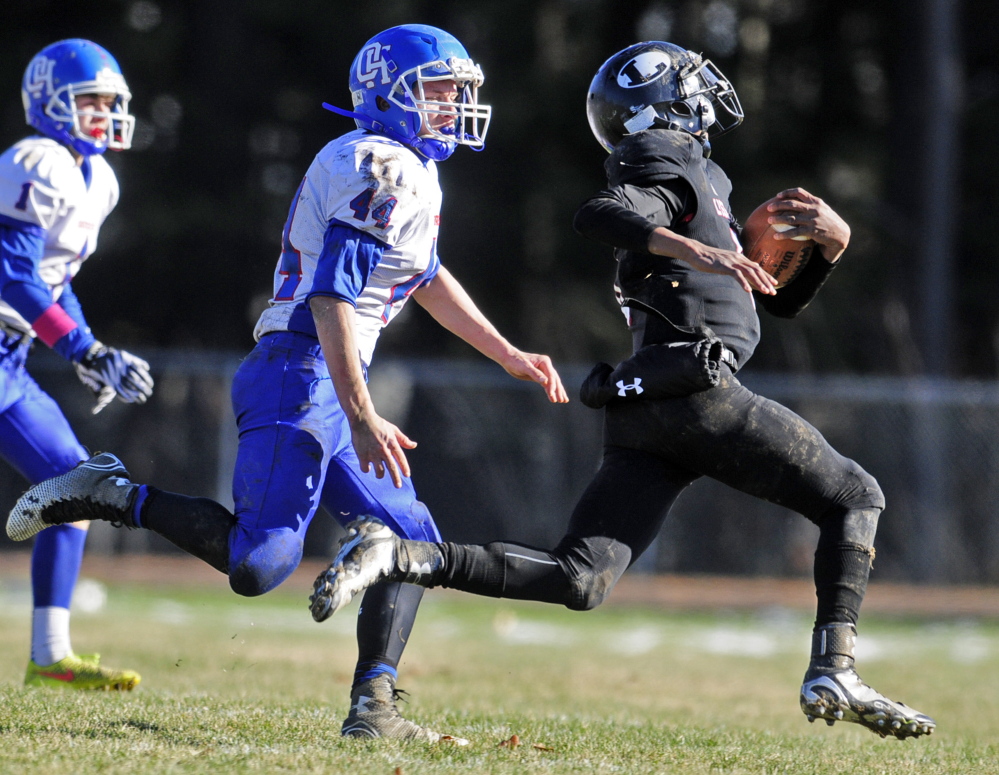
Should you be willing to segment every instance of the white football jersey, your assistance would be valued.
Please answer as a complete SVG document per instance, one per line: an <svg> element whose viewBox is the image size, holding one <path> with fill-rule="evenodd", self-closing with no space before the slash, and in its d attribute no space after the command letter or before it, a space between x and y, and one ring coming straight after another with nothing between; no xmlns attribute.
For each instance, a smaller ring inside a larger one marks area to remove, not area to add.
<svg viewBox="0 0 999 775"><path fill-rule="evenodd" d="M91 178L89 187L71 152L57 141L43 137L31 137L17 143L0 156L0 223L17 222L44 229L46 234L43 258L37 272L51 290L54 301L58 299L64 287L77 273L82 263L96 250L99 229L119 199L119 186L114 172L101 155L90 156ZM0 300L0 321L19 330L30 331L30 324L8 304Z"/></svg>
<svg viewBox="0 0 999 775"><path fill-rule="evenodd" d="M307 300L311 293L330 291L330 278L317 278L317 268L327 229L338 224L362 231L381 243L384 252L356 298L355 326L360 359L368 367L380 332L400 311L413 291L435 274L439 266L436 250L442 196L435 163L417 155L404 144L357 129L329 143L314 159L296 194L282 237L282 251L274 276L274 295L254 330L256 340L268 332L290 330L316 334Z"/></svg>

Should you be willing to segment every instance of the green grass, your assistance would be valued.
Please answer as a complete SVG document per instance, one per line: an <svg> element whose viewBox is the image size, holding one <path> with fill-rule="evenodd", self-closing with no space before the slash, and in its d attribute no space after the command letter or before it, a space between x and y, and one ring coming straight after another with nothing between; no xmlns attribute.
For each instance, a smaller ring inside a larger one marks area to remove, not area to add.
<svg viewBox="0 0 999 775"><path fill-rule="evenodd" d="M807 652L809 621L799 614L771 610L757 615L687 615L610 607L587 613L438 592L429 592L401 670L400 685L412 694L403 712L415 720L473 740L467 748L339 738L356 647L352 635L356 605L321 626L310 621L304 589L282 589L256 600L240 599L223 588L110 587L103 611L74 614L73 641L79 651L102 650L106 663L139 669L142 686L131 694L74 693L23 688L21 684L28 645L28 609L22 592L8 588L0 596L0 772L77 773L215 773L219 772L392 773L828 773L999 774L999 624L984 622L863 621L859 667L868 683L936 717L940 730L930 738L906 742L884 740L854 725L807 724L796 703ZM498 745L515 733L522 743L515 749Z"/></svg>

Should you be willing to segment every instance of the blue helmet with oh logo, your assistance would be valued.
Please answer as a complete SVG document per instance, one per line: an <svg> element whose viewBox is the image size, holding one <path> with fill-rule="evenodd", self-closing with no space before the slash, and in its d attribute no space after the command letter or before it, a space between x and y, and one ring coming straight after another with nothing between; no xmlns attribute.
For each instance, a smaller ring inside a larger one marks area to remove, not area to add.
<svg viewBox="0 0 999 775"><path fill-rule="evenodd" d="M410 146L423 155L436 161L448 158L459 144L482 150L491 115L491 106L478 104L478 90L484 79L481 68L471 60L464 46L448 32L432 26L408 24L391 28L371 38L362 48L351 65L349 82L354 112L343 110L324 103L327 109L354 118L358 127L379 133ZM426 84L440 81L455 81L458 96L453 103L427 94Z"/></svg>
<svg viewBox="0 0 999 775"><path fill-rule="evenodd" d="M22 99L27 123L43 134L62 143L85 156L101 154L107 149L123 150L130 147L136 119L127 112L131 95L120 68L113 56L101 46L85 39L68 39L51 44L38 53L29 63L22 81ZM86 111L107 120L106 128L93 130L89 135L81 130L76 97L83 94L112 95L116 98L109 111Z"/></svg>

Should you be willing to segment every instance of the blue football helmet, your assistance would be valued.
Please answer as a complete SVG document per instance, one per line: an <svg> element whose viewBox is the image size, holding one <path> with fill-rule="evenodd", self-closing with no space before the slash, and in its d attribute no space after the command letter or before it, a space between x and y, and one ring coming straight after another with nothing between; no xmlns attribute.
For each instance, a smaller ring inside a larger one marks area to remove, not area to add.
<svg viewBox="0 0 999 775"><path fill-rule="evenodd" d="M478 104L478 90L484 79L481 68L473 62L460 42L447 32L433 26L410 24L391 28L371 38L362 48L352 63L349 81L354 113L323 103L327 109L354 118L359 128L372 130L410 146L423 155L436 161L447 159L459 144L482 150L491 115L491 106ZM458 94L456 103L427 99L424 89L425 83L446 80L456 81ZM439 116L451 119L442 126L432 119Z"/></svg>
<svg viewBox="0 0 999 775"><path fill-rule="evenodd" d="M624 136L655 126L689 132L707 142L707 136L715 138L737 127L745 116L733 87L712 62L691 51L667 42L651 41L633 45L610 57L600 68L592 80L587 98L587 116L592 132L609 153Z"/></svg>
<svg viewBox="0 0 999 775"><path fill-rule="evenodd" d="M117 61L101 46L83 39L67 39L47 46L32 59L25 72L22 83L22 97L27 123L46 136L56 140L85 156L101 154L107 149L122 150L130 147L136 119L127 112L131 95ZM114 95L116 99L111 111L87 111L98 117L107 118L108 130L86 135L81 129L75 97L83 94Z"/></svg>

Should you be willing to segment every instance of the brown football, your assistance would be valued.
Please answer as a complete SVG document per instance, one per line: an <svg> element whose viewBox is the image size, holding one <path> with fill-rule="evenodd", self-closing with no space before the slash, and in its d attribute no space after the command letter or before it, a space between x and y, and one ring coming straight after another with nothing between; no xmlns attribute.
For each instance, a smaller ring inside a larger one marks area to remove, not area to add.
<svg viewBox="0 0 999 775"><path fill-rule="evenodd" d="M763 269L775 279L778 288L785 286L793 280L807 263L815 247L815 242L806 236L777 240L774 233L793 227L780 224L770 224L767 219L772 214L767 209L767 205L776 200L771 199L758 206L751 214L747 220L742 231L741 240L745 255L752 261L761 265Z"/></svg>

